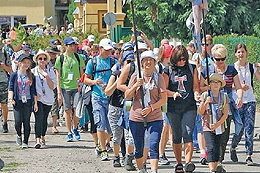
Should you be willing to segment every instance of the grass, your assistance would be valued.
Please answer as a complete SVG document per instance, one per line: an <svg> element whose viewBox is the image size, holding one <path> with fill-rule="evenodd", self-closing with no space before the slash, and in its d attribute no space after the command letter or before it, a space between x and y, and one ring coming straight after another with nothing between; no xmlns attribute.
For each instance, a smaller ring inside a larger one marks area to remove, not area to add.
<svg viewBox="0 0 260 173"><path fill-rule="evenodd" d="M3 172L9 172L16 171L16 168L20 166L26 165L28 163L19 163L15 162L11 162L6 164L5 165L3 169Z"/></svg>
<svg viewBox="0 0 260 173"><path fill-rule="evenodd" d="M10 147L0 147L0 151L12 152L10 151L12 151Z"/></svg>

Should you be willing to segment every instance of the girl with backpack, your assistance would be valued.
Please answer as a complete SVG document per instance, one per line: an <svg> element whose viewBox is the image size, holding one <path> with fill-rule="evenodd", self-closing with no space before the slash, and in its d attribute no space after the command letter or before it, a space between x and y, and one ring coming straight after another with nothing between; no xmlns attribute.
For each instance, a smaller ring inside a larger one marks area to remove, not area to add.
<svg viewBox="0 0 260 173"><path fill-rule="evenodd" d="M34 113L35 117L35 133L36 141L35 148L38 149L45 146L46 145L45 138L48 123L47 121L49 113L54 102L54 94L53 90L57 84L56 80L56 76L54 70L48 66L46 65L49 63L50 59L50 55L40 49L36 55L32 58L37 65L32 71L35 77L36 83L36 88L38 99L37 104L38 102L38 111Z"/></svg>
<svg viewBox="0 0 260 173"><path fill-rule="evenodd" d="M16 143L24 148L28 148L28 142L31 128L30 125L30 116L33 109L36 113L38 110L37 100L36 85L35 78L34 78L30 68L31 65L31 61L29 56L24 54L21 54L18 59L18 71L15 72L11 74L9 84L8 91L9 89L8 98L9 102L13 105L14 116L15 120L15 127L17 134L17 136ZM24 140L22 141L22 125L23 123L24 133Z"/></svg>
<svg viewBox="0 0 260 173"><path fill-rule="evenodd" d="M239 79L242 86L243 91L243 95L242 102L243 100L243 105L239 110L239 114L241 118L243 123L243 127L239 135L239 140L236 141L236 143L232 143L231 148L231 160L237 161L236 148L242 137L244 133L245 135L245 144L246 152L247 156L246 163L249 166L253 166L254 164L251 157L253 153L253 144L254 130L254 126L256 110L256 100L253 89L253 76L255 75L256 79L260 82L260 74L256 66L248 62L246 58L248 53L247 50L246 46L244 44L238 43L235 48L235 55L237 58L237 62L234 63L234 66L238 73ZM233 95L234 99L238 97L236 90L233 90ZM245 129L245 134L244 132Z"/></svg>
<svg viewBox="0 0 260 173"><path fill-rule="evenodd" d="M221 172L223 172L223 170L218 170L222 168L221 167L217 168L218 160L219 160L220 148L220 141L222 133L225 131L224 124L224 123L228 116L228 98L226 93L219 91L227 84L219 74L215 73L211 75L209 79L211 91L210 89L210 94L209 96L207 91L202 94L201 99L200 105L198 109L198 113L203 116L202 120L203 128L203 133L205 137L208 153L209 168L212 173ZM210 122L210 110L209 106L212 106L212 115L213 123ZM207 81L204 82L207 84Z"/></svg>
<svg viewBox="0 0 260 173"><path fill-rule="evenodd" d="M180 45L175 48L170 60L172 65L164 69L164 78L166 85L168 98L167 107L167 116L170 122L173 134L173 148L177 164L175 167L175 172L191 172L195 170L195 165L191 162L193 151L192 134L196 118L197 111L196 100L199 100L199 89L198 72L195 66L192 66L188 61L189 57L188 53L186 49L183 45ZM185 158L186 165L184 169L182 162L182 138L184 142Z"/></svg>

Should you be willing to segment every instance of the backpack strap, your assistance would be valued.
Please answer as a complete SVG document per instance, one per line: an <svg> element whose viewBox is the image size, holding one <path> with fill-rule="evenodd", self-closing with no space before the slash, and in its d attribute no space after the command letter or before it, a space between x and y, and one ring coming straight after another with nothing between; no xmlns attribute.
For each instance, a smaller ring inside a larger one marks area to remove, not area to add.
<svg viewBox="0 0 260 173"><path fill-rule="evenodd" d="M60 78L62 76L62 72L64 59L64 55L62 54L60 57L60 62L61 66L60 73Z"/></svg>
<svg viewBox="0 0 260 173"><path fill-rule="evenodd" d="M94 75L96 72L96 62L97 60L95 56L92 60L92 80L94 80Z"/></svg>
<svg viewBox="0 0 260 173"><path fill-rule="evenodd" d="M79 70L80 73L80 61L79 54L78 53L74 53L75 56L78 62Z"/></svg>
<svg viewBox="0 0 260 173"><path fill-rule="evenodd" d="M254 73L253 64L251 63L249 63L249 68L251 76L251 85L253 89L253 79Z"/></svg>
<svg viewBox="0 0 260 173"><path fill-rule="evenodd" d="M64 55L62 54L60 57L61 70L59 71L61 71L61 75L59 76L62 76L62 72L64 59ZM79 73L80 71L80 59L78 54L76 53L74 53L75 56L78 62L79 68Z"/></svg>

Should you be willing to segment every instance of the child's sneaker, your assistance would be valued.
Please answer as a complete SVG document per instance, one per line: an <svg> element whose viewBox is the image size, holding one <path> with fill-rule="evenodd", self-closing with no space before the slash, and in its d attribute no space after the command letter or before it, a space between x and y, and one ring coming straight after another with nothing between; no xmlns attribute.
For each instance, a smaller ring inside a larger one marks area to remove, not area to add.
<svg viewBox="0 0 260 173"><path fill-rule="evenodd" d="M251 157L247 157L246 162L247 166L253 166L254 164Z"/></svg>
<svg viewBox="0 0 260 173"><path fill-rule="evenodd" d="M95 148L95 152L98 157L102 152L101 145L97 145Z"/></svg>

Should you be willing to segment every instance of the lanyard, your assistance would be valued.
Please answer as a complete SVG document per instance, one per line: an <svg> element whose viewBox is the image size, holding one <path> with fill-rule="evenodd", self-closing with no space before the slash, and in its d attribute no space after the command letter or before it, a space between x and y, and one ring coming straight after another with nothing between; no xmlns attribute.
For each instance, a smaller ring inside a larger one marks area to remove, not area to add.
<svg viewBox="0 0 260 173"><path fill-rule="evenodd" d="M21 75L19 75L21 81L22 89L22 93L25 93L26 79L24 82L23 79L22 73ZM27 74L23 77L26 78L27 78Z"/></svg>
<svg viewBox="0 0 260 173"><path fill-rule="evenodd" d="M216 120L218 120L218 116L220 107L220 93L219 91L218 98L217 107L216 109L214 98L212 92L210 92L210 95L212 99L212 104L213 102L212 106L214 111L216 115Z"/></svg>
<svg viewBox="0 0 260 173"><path fill-rule="evenodd" d="M45 96L45 91L43 83L44 83L44 78L46 77L41 78L41 76L43 76L39 71L39 69L37 69L37 72L42 86L42 91Z"/></svg>

